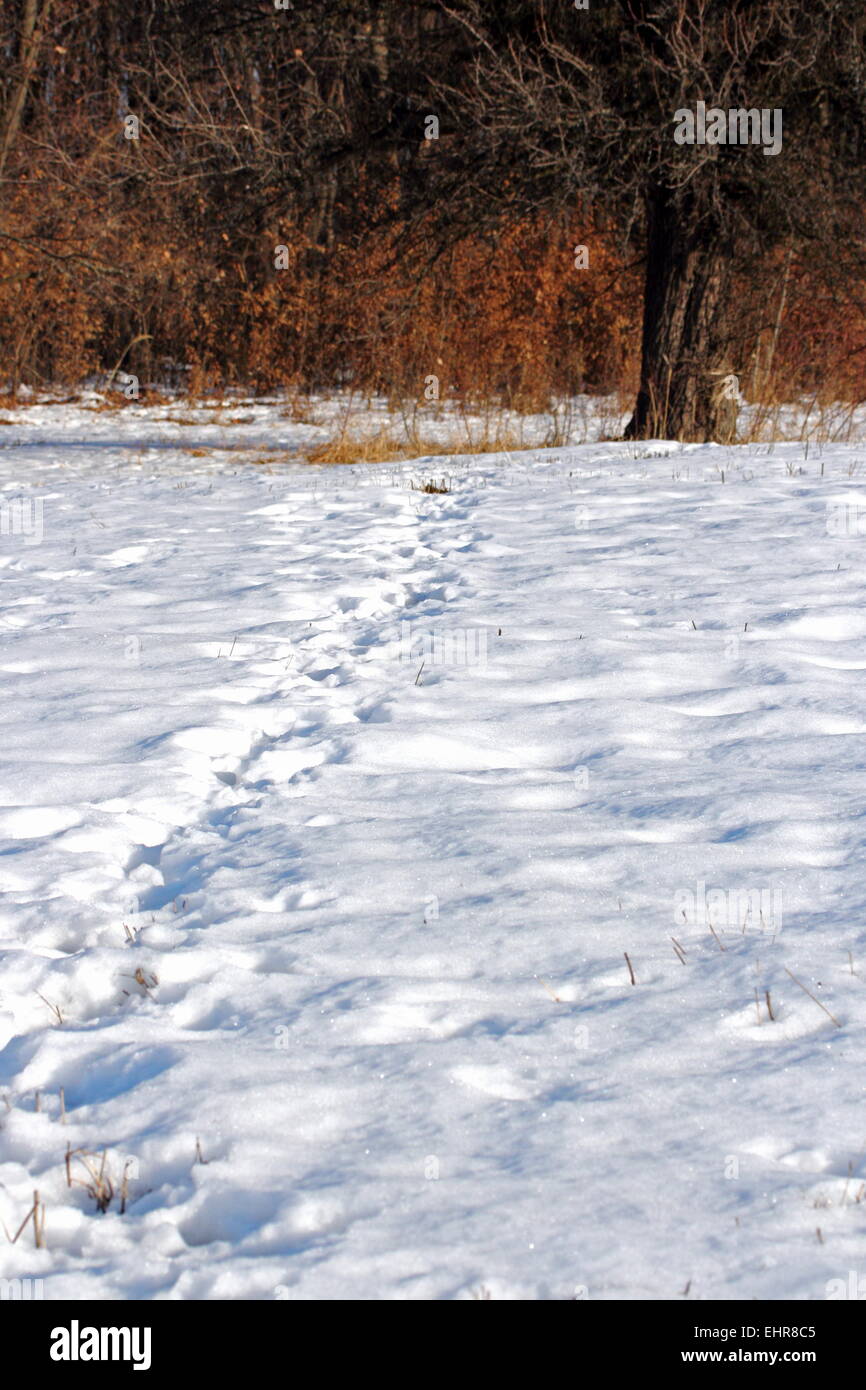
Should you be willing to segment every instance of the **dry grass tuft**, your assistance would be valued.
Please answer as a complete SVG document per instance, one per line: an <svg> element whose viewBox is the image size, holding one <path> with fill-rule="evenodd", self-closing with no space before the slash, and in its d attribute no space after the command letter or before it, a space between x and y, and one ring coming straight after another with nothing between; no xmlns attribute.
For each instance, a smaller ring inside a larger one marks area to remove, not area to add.
<svg viewBox="0 0 866 1390"><path fill-rule="evenodd" d="M107 1151L103 1150L101 1156L81 1148L73 1150L68 1144L65 1159L67 1187L82 1186L90 1198L94 1201L99 1212L104 1213L108 1210L115 1196L119 1197L119 1210L121 1215L125 1214L129 1195L129 1179L132 1160L127 1160L124 1166L118 1191L108 1166ZM84 1179L73 1176L72 1161L77 1160L88 1176Z"/></svg>
<svg viewBox="0 0 866 1390"><path fill-rule="evenodd" d="M419 491L428 494L448 494L451 490L447 483L446 479L443 477L438 484L433 478L422 485L411 484L412 490Z"/></svg>
<svg viewBox="0 0 866 1390"><path fill-rule="evenodd" d="M332 464L383 463L409 456L388 429L371 436L361 436L354 433L342 432L334 438L315 446L304 455L306 461L312 464Z"/></svg>
<svg viewBox="0 0 866 1390"><path fill-rule="evenodd" d="M303 456L306 462L313 464L375 464L429 457L507 453L550 446L559 440L555 429L547 440L528 442L503 420L499 411L489 413L479 424L473 424L464 413L450 420L447 437L423 432L415 413L403 414L401 429L392 424L371 433L351 427L349 411L335 436L305 451Z"/></svg>

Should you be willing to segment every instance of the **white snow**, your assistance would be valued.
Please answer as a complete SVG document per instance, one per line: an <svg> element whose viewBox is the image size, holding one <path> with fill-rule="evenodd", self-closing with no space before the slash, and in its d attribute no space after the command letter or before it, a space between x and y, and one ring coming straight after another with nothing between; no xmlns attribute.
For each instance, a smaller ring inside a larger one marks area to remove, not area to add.
<svg viewBox="0 0 866 1390"><path fill-rule="evenodd" d="M368 467L313 467L287 462L317 431L259 403L240 425L179 426L162 406L90 414L71 404L18 410L0 436L0 691L0 1219L14 1236L38 1192L45 1205L45 1249L34 1249L32 1226L0 1247L0 1278L42 1277L47 1299L819 1298L861 1265L866 1214L864 780L866 717L866 445L637 446L609 443ZM103 1155L116 1189L126 1167L129 1199L100 1212L85 1187ZM417 485L446 476L451 492L427 496Z"/></svg>

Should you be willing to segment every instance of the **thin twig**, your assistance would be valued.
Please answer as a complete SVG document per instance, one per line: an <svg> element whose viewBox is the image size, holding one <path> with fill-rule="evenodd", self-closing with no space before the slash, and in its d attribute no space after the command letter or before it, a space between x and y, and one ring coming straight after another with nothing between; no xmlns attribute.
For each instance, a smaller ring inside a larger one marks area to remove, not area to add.
<svg viewBox="0 0 866 1390"><path fill-rule="evenodd" d="M12 1238L11 1243L15 1244L23 1231L34 1214L34 1208L31 1207L18 1229L14 1237Z"/></svg>
<svg viewBox="0 0 866 1390"><path fill-rule="evenodd" d="M62 1025L63 1021L61 1012L58 1006L50 1003L42 994L37 991L38 996L55 1015L58 1021L58 1023Z"/></svg>
<svg viewBox="0 0 866 1390"><path fill-rule="evenodd" d="M795 983L824 1011L837 1027L841 1028L842 1025L839 1021L823 1003L785 966L786 972Z"/></svg>
<svg viewBox="0 0 866 1390"><path fill-rule="evenodd" d="M41 1204L38 1190L34 1190L34 1197L33 1216L35 1247L39 1249L43 1248L44 1221L45 1213L44 1204Z"/></svg>

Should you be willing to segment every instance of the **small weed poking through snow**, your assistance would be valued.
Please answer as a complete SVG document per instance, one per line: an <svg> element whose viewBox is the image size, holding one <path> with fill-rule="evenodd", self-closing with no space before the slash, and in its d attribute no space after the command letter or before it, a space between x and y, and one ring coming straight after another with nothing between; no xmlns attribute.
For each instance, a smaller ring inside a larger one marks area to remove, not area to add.
<svg viewBox="0 0 866 1390"><path fill-rule="evenodd" d="M431 479L422 485L411 484L413 490L429 494L445 494L450 493L450 489L445 478L442 478L438 484L435 479Z"/></svg>
<svg viewBox="0 0 866 1390"><path fill-rule="evenodd" d="M847 1175L842 1193L838 1203L834 1202L832 1195L826 1192L821 1192L813 1199L813 1208L818 1209L830 1208L837 1205L842 1208L852 1205L860 1205L866 1198L866 1182L860 1181L856 1189L851 1193L851 1185L854 1175L855 1167L859 1167L863 1160L863 1154L857 1161L849 1160L847 1167Z"/></svg>
<svg viewBox="0 0 866 1390"><path fill-rule="evenodd" d="M159 983L158 976L154 973L146 974L142 968L138 967L133 975L126 977L133 979L139 987L142 993L147 997L152 997L151 992ZM125 996L130 997L130 991L123 987L122 991Z"/></svg>
<svg viewBox="0 0 866 1390"><path fill-rule="evenodd" d="M102 1214L107 1211L116 1194L119 1196L119 1209L121 1215L125 1213L128 1200L128 1189L130 1162L125 1163L118 1193L107 1163L107 1151L103 1151L101 1157L84 1149L73 1149L68 1145L65 1158L67 1182L67 1187L82 1186L96 1205L97 1210ZM82 1165L87 1174L87 1179L82 1179L74 1176L72 1170L72 1162L75 1158Z"/></svg>
<svg viewBox="0 0 866 1390"><path fill-rule="evenodd" d="M34 1190L34 1203L12 1237L3 1222L3 1229L9 1243L15 1245L28 1224L32 1219L34 1231L34 1242L36 1250L45 1248L44 1236L45 1214L45 1205L41 1202L39 1192Z"/></svg>

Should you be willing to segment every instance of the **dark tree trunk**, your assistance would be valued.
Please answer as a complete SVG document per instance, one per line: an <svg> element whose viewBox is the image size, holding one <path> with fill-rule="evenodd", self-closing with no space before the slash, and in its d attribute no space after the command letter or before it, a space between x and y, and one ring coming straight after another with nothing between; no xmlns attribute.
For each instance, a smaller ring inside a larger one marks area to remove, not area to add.
<svg viewBox="0 0 866 1390"><path fill-rule="evenodd" d="M4 172L7 160L20 130L29 87L41 41L40 22L47 22L52 0L46 0L40 12L38 0L25 0L20 33L18 61L18 74L12 88L7 108L0 119L0 179Z"/></svg>
<svg viewBox="0 0 866 1390"><path fill-rule="evenodd" d="M647 264L642 336L641 383L634 412L626 431L626 439L668 438L686 441L731 441L736 429L736 380L727 357L728 347L725 325L730 258L720 238L696 214L698 210L674 199L669 189L655 188L647 198Z"/></svg>

